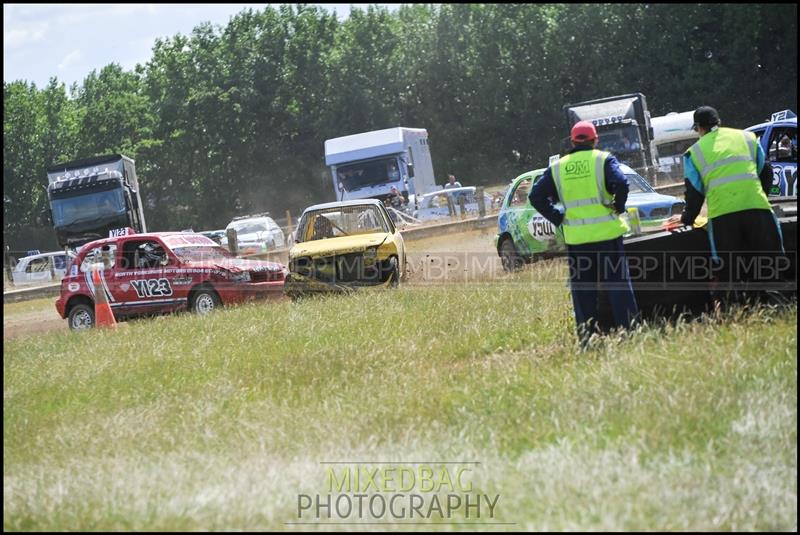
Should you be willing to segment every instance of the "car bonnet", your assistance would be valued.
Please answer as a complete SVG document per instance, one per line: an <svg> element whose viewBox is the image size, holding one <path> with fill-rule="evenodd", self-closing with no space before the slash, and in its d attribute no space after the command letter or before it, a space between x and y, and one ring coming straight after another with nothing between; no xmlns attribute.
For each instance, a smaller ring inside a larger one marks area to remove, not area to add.
<svg viewBox="0 0 800 535"><path fill-rule="evenodd" d="M303 256L318 257L357 252L363 252L366 248L380 245L390 237L389 233L373 233L366 234L323 239L298 243L290 250L290 257L293 258Z"/></svg>

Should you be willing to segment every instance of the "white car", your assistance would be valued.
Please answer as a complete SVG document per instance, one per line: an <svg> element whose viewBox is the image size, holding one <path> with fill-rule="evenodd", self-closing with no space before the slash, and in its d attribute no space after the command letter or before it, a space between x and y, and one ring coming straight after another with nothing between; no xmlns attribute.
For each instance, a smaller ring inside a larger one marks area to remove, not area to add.
<svg viewBox="0 0 800 535"><path fill-rule="evenodd" d="M422 195L419 199L419 208L414 208L412 199L409 203L411 215L422 221L461 216L459 198L463 198L467 215L478 216L479 208L476 193L476 187L472 186L444 189ZM484 192L484 206L487 211L492 208L492 197ZM448 198L452 199L452 205L449 206Z"/></svg>
<svg viewBox="0 0 800 535"><path fill-rule="evenodd" d="M222 246L228 248L227 230L232 228L236 229L239 253L243 255L261 253L286 246L285 237L281 229L271 217L265 216L249 216L236 218L228 224L220 242Z"/></svg>
<svg viewBox="0 0 800 535"><path fill-rule="evenodd" d="M12 281L15 286L50 283L59 281L66 276L67 272L72 261L76 256L71 253L67 253L63 251L58 251L33 255L25 257L19 260L12 271Z"/></svg>

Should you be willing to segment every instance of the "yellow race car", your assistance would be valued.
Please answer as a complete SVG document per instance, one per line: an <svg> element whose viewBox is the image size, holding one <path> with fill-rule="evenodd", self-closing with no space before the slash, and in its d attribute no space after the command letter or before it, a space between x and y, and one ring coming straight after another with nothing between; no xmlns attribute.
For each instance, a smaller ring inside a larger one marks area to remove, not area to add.
<svg viewBox="0 0 800 535"><path fill-rule="evenodd" d="M295 244L289 252L289 272L285 285L285 293L293 299L310 293L348 291L361 287L398 287L405 271L406 260L403 240L382 203L374 198L314 205L308 208L302 214L295 235Z"/></svg>

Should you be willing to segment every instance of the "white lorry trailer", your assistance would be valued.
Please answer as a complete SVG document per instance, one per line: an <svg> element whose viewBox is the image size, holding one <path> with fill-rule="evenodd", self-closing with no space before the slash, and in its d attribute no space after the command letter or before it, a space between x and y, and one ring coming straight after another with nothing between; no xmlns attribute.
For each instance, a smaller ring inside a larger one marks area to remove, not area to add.
<svg viewBox="0 0 800 535"><path fill-rule="evenodd" d="M334 190L339 201L368 198L385 199L391 194L391 188L395 187L407 200L411 194L416 198L436 189L435 181L428 141L428 134L425 129L397 127L325 140L325 151L326 165L330 167Z"/></svg>
<svg viewBox="0 0 800 535"><path fill-rule="evenodd" d="M652 118L651 123L654 134L652 142L652 152L656 161L659 179L666 179L681 180L683 176L683 154L699 137L698 133L692 130L693 122L693 110L681 113L671 112L664 116Z"/></svg>

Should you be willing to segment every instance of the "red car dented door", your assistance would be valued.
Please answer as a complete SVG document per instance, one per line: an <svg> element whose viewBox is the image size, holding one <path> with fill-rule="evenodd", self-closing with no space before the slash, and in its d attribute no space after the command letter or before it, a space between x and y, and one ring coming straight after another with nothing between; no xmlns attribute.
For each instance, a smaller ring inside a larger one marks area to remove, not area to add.
<svg viewBox="0 0 800 535"><path fill-rule="evenodd" d="M117 250L117 260L113 273L112 295L115 301L112 305L113 310L116 306L121 314L130 315L167 312L187 308L188 285L176 285L177 273L180 262L159 237L133 235L120 240Z"/></svg>

